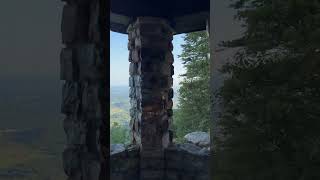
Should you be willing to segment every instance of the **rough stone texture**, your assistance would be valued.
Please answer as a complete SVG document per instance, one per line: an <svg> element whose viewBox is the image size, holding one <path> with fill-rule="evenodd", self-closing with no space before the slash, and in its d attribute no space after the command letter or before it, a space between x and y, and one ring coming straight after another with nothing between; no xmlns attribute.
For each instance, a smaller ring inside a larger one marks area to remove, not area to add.
<svg viewBox="0 0 320 180"><path fill-rule="evenodd" d="M128 148L124 148L124 145L119 145L121 144L113 145L112 143L111 147L116 148L114 147L121 147L121 149L119 148L117 152L113 151L111 151L110 164L110 179L113 180L139 180L140 164L139 149L137 146L133 146Z"/></svg>
<svg viewBox="0 0 320 180"><path fill-rule="evenodd" d="M210 138L208 133L204 132L197 131L199 132L195 132L189 133L183 137L188 141L186 142L188 142L192 143L201 147L209 147L210 145Z"/></svg>
<svg viewBox="0 0 320 180"><path fill-rule="evenodd" d="M182 144L180 145L173 145L165 150L165 175L166 173L165 179L168 180L209 180L209 163L210 155L208 151L204 152L201 148L196 146L192 144Z"/></svg>
<svg viewBox="0 0 320 180"><path fill-rule="evenodd" d="M209 166L209 156L210 158L209 151L203 152L201 148L193 144L180 144L178 145L172 145L167 148L163 151L164 156L159 152L152 155L152 152L146 153L140 153L138 146L133 146L130 148L124 148L115 153L111 153L110 169L111 167L111 180L140 180L144 178L152 179L167 180L209 180L209 176L208 172ZM141 156L154 156L153 160L147 161L141 161ZM155 167L160 166L164 169L160 171ZM111 147L119 146L123 147L123 145L111 145ZM143 169L148 169L148 171L143 171Z"/></svg>
<svg viewBox="0 0 320 180"><path fill-rule="evenodd" d="M128 48L130 52L129 57L130 66L129 71L130 77L129 79L131 104L130 117L131 115L132 142L140 146L141 154L141 167L140 178L144 180L150 180L163 179L164 175L164 150L171 142L169 130L172 114L172 98L173 90L171 89L172 85L173 66L172 43L173 35L172 30L168 24L164 19L147 17L139 17L128 29L129 39Z"/></svg>
<svg viewBox="0 0 320 180"><path fill-rule="evenodd" d="M100 175L102 162L106 161L101 149L108 149L102 147L100 137L100 129L106 129L106 127L101 128L102 122L105 122L107 97L108 92L105 85L106 79L104 75L106 67L103 61L104 57L103 39L101 38L101 26L100 22L101 14L99 0L90 0L72 1L68 0L64 6L61 27L62 37L62 41L65 45L61 52L60 60L61 68L61 80L65 80L62 91L62 103L61 110L66 116L64 120L64 129L66 134L67 142L63 155L63 166L66 174L69 180L98 180Z"/></svg>
<svg viewBox="0 0 320 180"><path fill-rule="evenodd" d="M110 147L110 153L111 155L114 154L124 151L125 151L125 146L122 144L111 144Z"/></svg>

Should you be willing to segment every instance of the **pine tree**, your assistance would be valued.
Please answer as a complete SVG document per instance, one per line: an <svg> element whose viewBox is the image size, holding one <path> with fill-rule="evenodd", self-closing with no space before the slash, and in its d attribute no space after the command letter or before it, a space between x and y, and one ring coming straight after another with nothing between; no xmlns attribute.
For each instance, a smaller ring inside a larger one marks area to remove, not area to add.
<svg viewBox="0 0 320 180"><path fill-rule="evenodd" d="M215 179L222 180L226 179L267 180L307 180L320 179L320 64L320 0L237 0L233 7L239 10L237 17L243 21L247 31L242 38L229 42L225 42L224 46L233 47L242 46L243 50L238 52L233 63L227 64L224 68L224 72L231 74L231 78L226 80L221 92L225 108L221 124L224 128L224 132L227 137L225 141L217 142L218 148L215 161Z"/></svg>
<svg viewBox="0 0 320 180"><path fill-rule="evenodd" d="M174 122L178 139L180 139L186 134L190 132L197 131L209 131L210 110L209 89L209 62L208 55L209 51L208 44L208 35L203 31L185 34L184 41L185 42L182 46L182 54L178 57L180 57L183 63L186 70L186 73L181 76L185 79L180 83L179 96L179 100L178 109L179 110L175 111Z"/></svg>

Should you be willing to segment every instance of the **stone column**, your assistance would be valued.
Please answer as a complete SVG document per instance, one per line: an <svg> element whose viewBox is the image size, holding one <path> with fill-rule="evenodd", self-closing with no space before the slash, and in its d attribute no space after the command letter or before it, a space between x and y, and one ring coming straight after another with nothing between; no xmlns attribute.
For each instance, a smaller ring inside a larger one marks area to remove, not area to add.
<svg viewBox="0 0 320 180"><path fill-rule="evenodd" d="M173 91L172 87L173 83L172 74L173 76L173 56L172 52L173 48L172 42L173 36L172 30L168 24L164 19L147 17L140 17L128 28L129 38L128 48L130 52L129 58L130 64L130 75L129 82L130 86L131 110L130 109L132 136L132 141L140 146L141 180L148 180L163 179L164 173L164 150L171 142L169 130L172 121Z"/></svg>
<svg viewBox="0 0 320 180"><path fill-rule="evenodd" d="M61 80L64 80L62 95L63 100L61 110L65 114L64 125L67 141L65 149L63 153L63 164L64 170L69 180L98 180L99 176L102 159L99 140L101 123L105 122L106 114L107 93L106 84L106 77L105 57L103 43L102 32L100 15L101 11L99 4L99 0L83 0L79 1L71 0L66 0L63 10L62 23L61 29L62 33L62 40L65 46L62 50L60 62L61 66Z"/></svg>

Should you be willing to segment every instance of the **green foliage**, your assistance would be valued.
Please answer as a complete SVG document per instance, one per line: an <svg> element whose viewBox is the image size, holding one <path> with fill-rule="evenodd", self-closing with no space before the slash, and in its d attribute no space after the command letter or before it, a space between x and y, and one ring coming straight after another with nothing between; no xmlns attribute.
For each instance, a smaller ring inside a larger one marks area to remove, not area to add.
<svg viewBox="0 0 320 180"><path fill-rule="evenodd" d="M209 132L210 105L209 96L209 62L208 55L209 51L208 44L208 37L205 31L200 32L196 32L190 33L185 35L184 39L185 43L181 46L183 50L181 55L179 56L183 62L184 66L186 69L186 73L182 75L184 79L180 84L181 86L179 90L179 101L178 108L175 112L174 119L174 124L176 135L177 140L180 142L184 135L190 132L200 130Z"/></svg>
<svg viewBox="0 0 320 180"><path fill-rule="evenodd" d="M129 129L120 124L116 122L114 122L110 128L110 143L113 144L117 144L122 143L120 144L125 144L129 143L130 138L129 135Z"/></svg>
<svg viewBox="0 0 320 180"><path fill-rule="evenodd" d="M130 106L129 102L128 91L128 87L124 87L120 86L118 87L111 87L111 91L110 95L111 99L110 106L110 143L113 144L119 144L117 143L125 144L130 142L130 130L128 125L130 120L129 111Z"/></svg>
<svg viewBox="0 0 320 180"><path fill-rule="evenodd" d="M235 62L225 66L223 71L230 74L230 78L226 80L221 92L223 98L224 108L221 124L226 139L219 139L215 142L217 146L215 154L215 175L218 180L230 179L275 180L288 180L297 179L306 180L319 179L320 161L320 58L319 50L320 46L319 42L320 32L320 2L316 0L237 0L233 6L239 10L237 17L245 22L244 24L247 30L243 38L224 43L226 47L243 46L244 50L239 52L235 58Z"/></svg>

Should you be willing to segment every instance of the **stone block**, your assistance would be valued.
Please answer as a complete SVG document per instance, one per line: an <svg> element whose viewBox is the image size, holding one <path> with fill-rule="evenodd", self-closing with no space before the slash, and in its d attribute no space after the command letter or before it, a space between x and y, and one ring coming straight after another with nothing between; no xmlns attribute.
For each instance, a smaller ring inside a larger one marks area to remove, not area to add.
<svg viewBox="0 0 320 180"><path fill-rule="evenodd" d="M162 143L164 148L168 147L171 141L170 140L170 136L169 131L168 131L164 133L162 139Z"/></svg>
<svg viewBox="0 0 320 180"><path fill-rule="evenodd" d="M110 176L110 180L127 180L123 177L126 175L122 173L117 173L111 172Z"/></svg>
<svg viewBox="0 0 320 180"><path fill-rule="evenodd" d="M101 120L99 119L94 119L89 117L87 120L87 129L86 138L87 144L86 142L87 150L87 151L91 153L98 154L100 150L99 149L99 129L101 125Z"/></svg>
<svg viewBox="0 0 320 180"><path fill-rule="evenodd" d="M134 129L138 131L139 131L141 127L140 128L140 123L137 119L134 123Z"/></svg>
<svg viewBox="0 0 320 180"><path fill-rule="evenodd" d="M161 94L158 92L153 92L153 94L151 94L152 92L150 93L142 93L143 96L141 100L141 106L144 107L155 105L158 105L161 109L163 106L162 100L163 101Z"/></svg>
<svg viewBox="0 0 320 180"><path fill-rule="evenodd" d="M129 112L130 116L130 117L135 118L136 116L136 109L134 108L130 108Z"/></svg>
<svg viewBox="0 0 320 180"><path fill-rule="evenodd" d="M82 44L84 45L80 45L75 48L76 56L76 60L78 64L79 70L79 76L80 80L97 80L101 78L102 76L101 71L99 71L99 70L103 63L103 59L101 58L98 50L96 49L94 44Z"/></svg>
<svg viewBox="0 0 320 180"><path fill-rule="evenodd" d="M167 112L168 117L172 117L173 115L173 110L172 109L168 109Z"/></svg>
<svg viewBox="0 0 320 180"><path fill-rule="evenodd" d="M142 82L142 80L140 76L138 75L134 76L133 75L134 83L135 87L140 87Z"/></svg>
<svg viewBox="0 0 320 180"><path fill-rule="evenodd" d="M173 51L174 47L172 42L170 42L168 46L169 51Z"/></svg>
<svg viewBox="0 0 320 180"><path fill-rule="evenodd" d="M177 168L181 167L180 165L183 159L181 155L179 150L175 148L170 148L172 149L166 148L165 151L165 158L167 163L167 167L168 165L172 167Z"/></svg>
<svg viewBox="0 0 320 180"><path fill-rule="evenodd" d="M171 76L171 64L167 63L162 63L162 65L158 65L157 67L159 72L163 75L167 76Z"/></svg>
<svg viewBox="0 0 320 180"><path fill-rule="evenodd" d="M131 57L130 62L132 62L137 63L141 61L141 56L140 52L141 54L140 48L137 48L130 50L130 55L131 53L130 59ZM137 42L136 39L135 42Z"/></svg>
<svg viewBox="0 0 320 180"><path fill-rule="evenodd" d="M144 105L142 108L143 113L144 112L148 112L161 111L163 108L164 107L160 104L152 104L148 105Z"/></svg>
<svg viewBox="0 0 320 180"><path fill-rule="evenodd" d="M93 84L83 83L82 103L82 111L85 113L87 118L92 119L100 119L102 116L101 103L99 97L99 90L100 86L97 84Z"/></svg>
<svg viewBox="0 0 320 180"><path fill-rule="evenodd" d="M124 176L125 180L140 180L139 173L139 171L129 171L131 172L127 172Z"/></svg>
<svg viewBox="0 0 320 180"><path fill-rule="evenodd" d="M128 40L130 41L136 38L136 28L135 30L131 24L130 24L127 31L128 35Z"/></svg>
<svg viewBox="0 0 320 180"><path fill-rule="evenodd" d="M141 170L140 175L140 180L163 180L164 176L165 175L163 170Z"/></svg>
<svg viewBox="0 0 320 180"><path fill-rule="evenodd" d="M79 84L74 82L68 82L68 81L64 83L62 90L62 101L61 112L68 115L71 114L75 114L79 111L80 105L80 100L79 93L80 91Z"/></svg>
<svg viewBox="0 0 320 180"><path fill-rule="evenodd" d="M148 159L152 158L157 159L163 159L165 154L164 155L165 151L163 149L151 148L143 148L140 153L141 160L142 159Z"/></svg>
<svg viewBox="0 0 320 180"><path fill-rule="evenodd" d="M135 77L131 76L129 78L129 87L134 88L135 86L134 82L134 78Z"/></svg>
<svg viewBox="0 0 320 180"><path fill-rule="evenodd" d="M82 179L83 175L83 174L79 169L78 171L73 174L74 175L69 176L68 180L82 180L83 178Z"/></svg>
<svg viewBox="0 0 320 180"><path fill-rule="evenodd" d="M139 146L137 145L133 145L127 148L128 150L128 157L131 158L140 158L140 153Z"/></svg>
<svg viewBox="0 0 320 180"><path fill-rule="evenodd" d="M170 45L170 42L166 40L161 39L161 37L155 38L139 37L135 39L135 48L141 49L142 48L149 48L153 50L153 51L164 52L169 50L172 49Z"/></svg>
<svg viewBox="0 0 320 180"><path fill-rule="evenodd" d="M91 42L98 43L102 41L101 39L99 17L100 9L99 5L99 1L95 1L91 3L90 11L89 34L89 41Z"/></svg>
<svg viewBox="0 0 320 180"><path fill-rule="evenodd" d="M168 94L168 98L171 99L174 97L174 90L171 88L170 87Z"/></svg>
<svg viewBox="0 0 320 180"><path fill-rule="evenodd" d="M165 168L165 164L164 159L157 159L152 158L148 159L143 159L140 163L140 167L143 171L143 169L154 170L161 170Z"/></svg>
<svg viewBox="0 0 320 180"><path fill-rule="evenodd" d="M86 134L87 130L86 128L86 124L82 122L78 122L73 119L70 117L66 117L63 124L64 126L64 130L66 134L67 144L70 148L71 147L79 145L85 145L86 141Z"/></svg>
<svg viewBox="0 0 320 180"><path fill-rule="evenodd" d="M159 146L160 144L159 142L155 142L157 137L156 138L157 130L154 124L148 124L148 126L144 125L147 123L142 123L141 128L141 139L143 146L144 147L149 146L147 147Z"/></svg>
<svg viewBox="0 0 320 180"><path fill-rule="evenodd" d="M141 87L140 86L136 86L138 87L135 87L135 94L136 92L135 97L138 99L142 99Z"/></svg>
<svg viewBox="0 0 320 180"><path fill-rule="evenodd" d="M173 125L173 117L167 117L169 124L169 129L173 128L170 126Z"/></svg>
<svg viewBox="0 0 320 180"><path fill-rule="evenodd" d="M81 166L81 159L80 155L81 151L79 148L66 148L63 152L62 158L63 166L65 173L69 176L73 175L76 172L80 170Z"/></svg>
<svg viewBox="0 0 320 180"><path fill-rule="evenodd" d="M173 64L174 62L174 57L171 51L167 51L165 54L165 59L168 63Z"/></svg>
<svg viewBox="0 0 320 180"><path fill-rule="evenodd" d="M128 61L131 62L133 62L132 55L132 51L129 51Z"/></svg>
<svg viewBox="0 0 320 180"><path fill-rule="evenodd" d="M171 77L169 77L167 81L168 83L167 82L167 87L172 87L173 85L173 78Z"/></svg>
<svg viewBox="0 0 320 180"><path fill-rule="evenodd" d="M143 64L139 63L137 65L137 74L140 75L142 74L142 65Z"/></svg>
<svg viewBox="0 0 320 180"><path fill-rule="evenodd" d="M167 103L167 109L172 109L173 107L173 102L171 98Z"/></svg>
<svg viewBox="0 0 320 180"><path fill-rule="evenodd" d="M195 177L192 175L186 174L182 174L181 179L184 180L194 180Z"/></svg>
<svg viewBox="0 0 320 180"><path fill-rule="evenodd" d="M129 92L129 97L131 98L135 98L136 94L135 96L136 93L135 90L137 90L133 87L130 87Z"/></svg>
<svg viewBox="0 0 320 180"><path fill-rule="evenodd" d="M166 171L165 174L165 179L168 180L180 180L179 177L179 175L177 171Z"/></svg>
<svg viewBox="0 0 320 180"><path fill-rule="evenodd" d="M169 76L165 76L158 74L153 73L147 74L146 73L140 77L142 77L142 87L148 89L156 89L167 88L169 83L171 82L167 82L171 79L167 77Z"/></svg>
<svg viewBox="0 0 320 180"><path fill-rule="evenodd" d="M77 12L77 7L73 5L68 5L68 4L64 6L62 16L61 30L62 34L62 39L63 43L71 43L76 37L76 30L77 16L78 10Z"/></svg>
<svg viewBox="0 0 320 180"><path fill-rule="evenodd" d="M63 80L72 81L76 80L76 70L73 59L73 52L71 48L63 48L60 54L60 79Z"/></svg>
<svg viewBox="0 0 320 180"><path fill-rule="evenodd" d="M174 74L174 66L172 64L170 69L171 71L171 76L175 75Z"/></svg>
<svg viewBox="0 0 320 180"><path fill-rule="evenodd" d="M200 173L201 174L197 174L196 177L197 180L209 180L209 172L208 174Z"/></svg>
<svg viewBox="0 0 320 180"><path fill-rule="evenodd" d="M159 51L158 49L148 47L146 48L142 47L140 50L140 54L142 61L141 63L151 63L149 62L154 63L155 61L158 62L165 62L165 53L163 51Z"/></svg>
<svg viewBox="0 0 320 180"><path fill-rule="evenodd" d="M99 180L100 168L100 162L97 158L93 158L90 156L95 156L95 155L87 153L83 156L82 157L83 160L82 165L83 179L94 180Z"/></svg>
<svg viewBox="0 0 320 180"><path fill-rule="evenodd" d="M129 65L129 74L132 75L137 75L138 73L137 74L138 63L134 63L132 61Z"/></svg>
<svg viewBox="0 0 320 180"><path fill-rule="evenodd" d="M136 109L138 105L137 104L137 100L133 98L130 99L130 104L132 108Z"/></svg>

